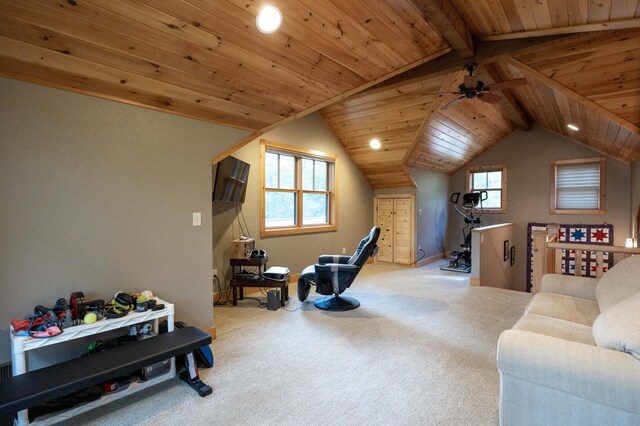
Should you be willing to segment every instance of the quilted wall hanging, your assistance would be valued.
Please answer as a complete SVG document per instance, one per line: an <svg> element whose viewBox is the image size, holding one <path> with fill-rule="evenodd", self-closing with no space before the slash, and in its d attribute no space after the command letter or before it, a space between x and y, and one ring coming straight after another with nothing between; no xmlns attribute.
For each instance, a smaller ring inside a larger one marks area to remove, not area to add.
<svg viewBox="0 0 640 426"><path fill-rule="evenodd" d="M565 243L586 244L610 246L614 244L613 224L560 224L558 231L559 235L558 242ZM543 223L529 223L527 229L527 292L531 291L533 271L532 259L533 245L532 230L546 230L549 224ZM595 252L587 251L582 251L582 262L577 262L580 266L582 276L595 277L597 272L596 257ZM574 275L576 266L575 250L562 250L561 258L561 273L567 275ZM608 252L603 252L603 260L602 271L605 272L613 265L613 256Z"/></svg>

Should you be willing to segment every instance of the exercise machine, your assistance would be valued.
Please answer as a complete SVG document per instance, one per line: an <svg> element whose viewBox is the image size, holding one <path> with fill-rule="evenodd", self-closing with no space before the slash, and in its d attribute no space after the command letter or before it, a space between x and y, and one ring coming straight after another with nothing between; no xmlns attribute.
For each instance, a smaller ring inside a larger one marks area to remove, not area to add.
<svg viewBox="0 0 640 426"><path fill-rule="evenodd" d="M462 250L456 250L451 252L451 258L448 259L449 264L440 268L442 270L467 273L471 273L471 238L473 229L479 227L483 213L482 202L486 200L488 196L487 191L480 191L476 192L466 193L462 195L462 204L459 204L461 193L453 193L450 198L450 202L454 204L456 212L464 218L465 225L462 231L463 235L463 243L461 244Z"/></svg>

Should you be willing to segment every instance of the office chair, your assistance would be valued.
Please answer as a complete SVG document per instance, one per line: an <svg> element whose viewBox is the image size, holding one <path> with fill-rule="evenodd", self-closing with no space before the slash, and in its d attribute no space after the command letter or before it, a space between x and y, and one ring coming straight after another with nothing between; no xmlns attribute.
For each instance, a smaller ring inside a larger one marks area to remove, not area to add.
<svg viewBox="0 0 640 426"><path fill-rule="evenodd" d="M298 281L298 299L303 302L307 299L312 285L316 286L316 293L329 296L333 293L334 297L327 299L318 299L313 303L318 309L333 311L345 311L355 309L361 304L356 299L340 296L350 286L369 257L375 256L378 249L376 244L380 233L380 227L373 227L369 234L361 240L357 248L352 256L342 255L321 255L317 264L306 267L302 272Z"/></svg>

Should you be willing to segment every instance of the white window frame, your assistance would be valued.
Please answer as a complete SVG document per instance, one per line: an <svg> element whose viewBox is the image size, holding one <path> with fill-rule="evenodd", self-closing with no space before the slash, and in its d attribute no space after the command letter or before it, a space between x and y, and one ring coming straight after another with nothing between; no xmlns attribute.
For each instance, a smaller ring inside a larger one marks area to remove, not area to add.
<svg viewBox="0 0 640 426"><path fill-rule="evenodd" d="M596 157L592 158L588 158L551 161L550 178L550 214L580 214L601 215L606 213L606 157ZM597 209L561 209L557 207L557 190L556 179L558 166L570 166L579 164L598 164L600 177L599 182L599 205Z"/></svg>
<svg viewBox="0 0 640 426"><path fill-rule="evenodd" d="M501 188L489 188L495 190L499 189L501 192L501 206L499 209L482 207L485 213L507 213L507 166L502 164L497 165L479 166L468 167L466 171L466 192L477 192L485 189L474 190L476 189L471 187L471 178L473 173L484 172L501 171Z"/></svg>
<svg viewBox="0 0 640 426"><path fill-rule="evenodd" d="M275 142L261 139L261 214L260 233L261 237L333 231L337 231L337 155ZM267 188L265 182L265 175L266 169L265 164L267 152L286 154L294 157L295 163L294 189L285 191L296 193L296 222L294 226L272 227L266 227L265 198L265 192L269 190L282 190L278 188ZM328 193L328 224L303 225L303 193ZM302 159L321 160L327 162L327 191L302 190L302 175L301 170Z"/></svg>

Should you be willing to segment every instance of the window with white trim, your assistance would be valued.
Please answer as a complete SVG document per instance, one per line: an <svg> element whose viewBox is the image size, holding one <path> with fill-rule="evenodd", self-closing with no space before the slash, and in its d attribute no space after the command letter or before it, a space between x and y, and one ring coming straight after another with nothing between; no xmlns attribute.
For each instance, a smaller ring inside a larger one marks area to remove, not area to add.
<svg viewBox="0 0 640 426"><path fill-rule="evenodd" d="M261 146L263 182L261 202L261 236L280 235L336 230L335 170L336 166L336 156L311 150L307 150L263 140Z"/></svg>
<svg viewBox="0 0 640 426"><path fill-rule="evenodd" d="M550 214L605 214L605 157L552 161L551 167Z"/></svg>
<svg viewBox="0 0 640 426"><path fill-rule="evenodd" d="M493 165L489 166L477 166L468 168L466 173L467 177L467 192L487 192L487 199L482 202L482 207L485 212L492 213L502 213L506 212L507 180L507 165Z"/></svg>

